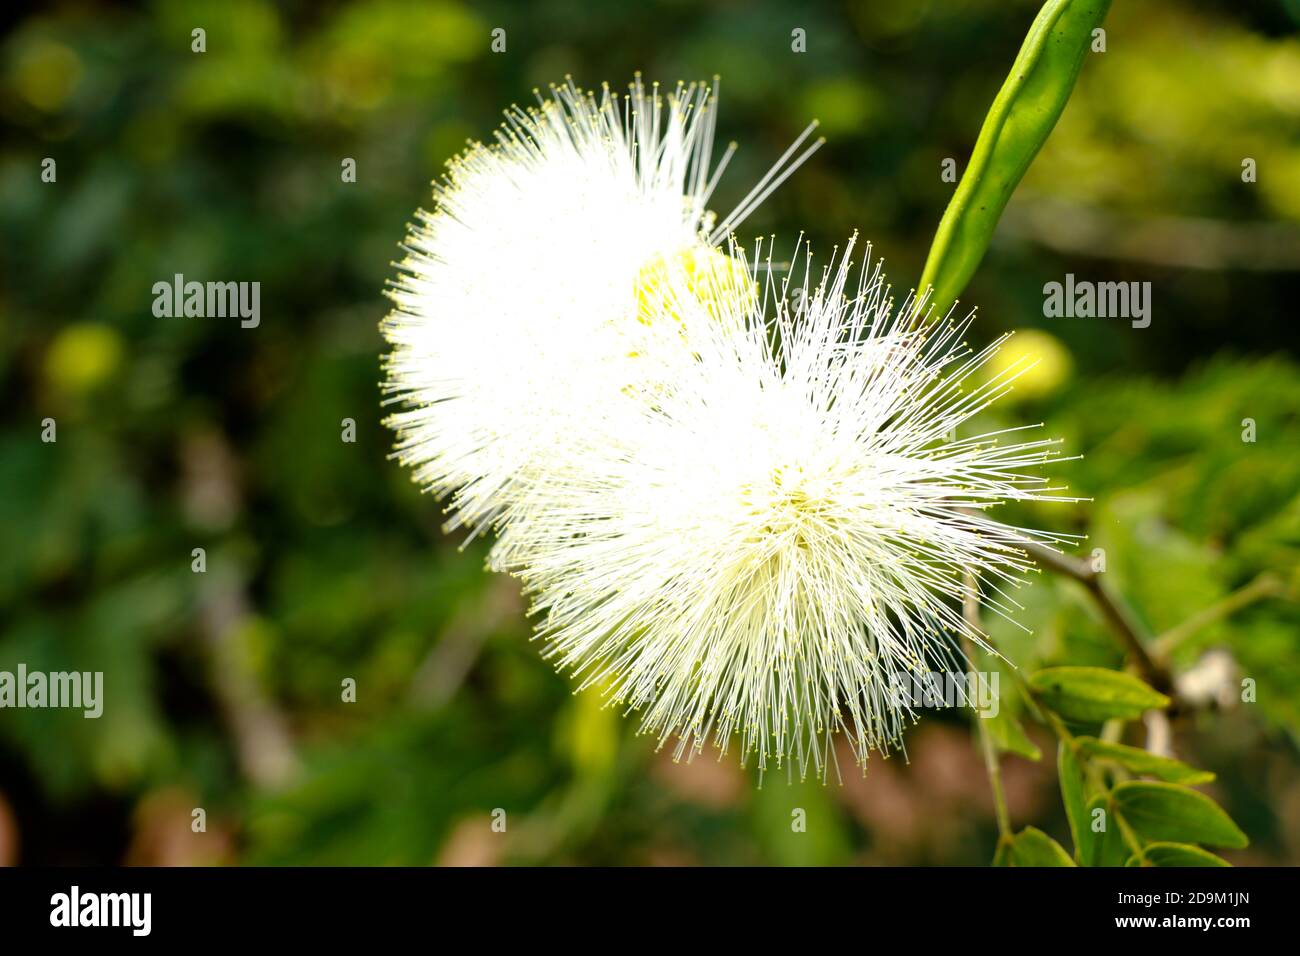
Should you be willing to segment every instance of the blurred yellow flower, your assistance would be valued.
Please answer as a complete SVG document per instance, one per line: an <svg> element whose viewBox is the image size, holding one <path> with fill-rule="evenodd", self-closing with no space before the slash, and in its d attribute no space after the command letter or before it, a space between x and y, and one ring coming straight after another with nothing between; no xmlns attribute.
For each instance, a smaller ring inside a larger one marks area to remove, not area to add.
<svg viewBox="0 0 1300 956"><path fill-rule="evenodd" d="M77 323L66 327L57 336L46 354L45 369L47 380L54 389L74 396L92 391L109 379L120 364L122 349L120 336L112 327L98 323Z"/></svg>
<svg viewBox="0 0 1300 956"><path fill-rule="evenodd" d="M82 64L77 54L66 46L55 42L42 40L33 43L19 53L13 77L14 87L29 104L47 113L55 112L62 108L77 86L82 73Z"/></svg>
<svg viewBox="0 0 1300 956"><path fill-rule="evenodd" d="M804 98L804 106L809 114L817 117L828 135L837 134L863 136L882 111L878 95L862 81L852 77L842 77L823 80L813 85Z"/></svg>
<svg viewBox="0 0 1300 956"><path fill-rule="evenodd" d="M1071 375L1073 363L1069 351L1057 338L1046 332L1035 329L1027 329L1016 333L1005 342L989 363L988 372L993 377L1004 374L1015 365L1027 365L1026 370L1016 378L1014 388L1007 397L1010 401L1041 398L1052 394L1061 388Z"/></svg>
<svg viewBox="0 0 1300 956"><path fill-rule="evenodd" d="M608 706L601 688L593 687L576 692L560 729L560 749L568 755L576 770L584 774L599 774L612 767L617 755L619 736L619 710Z"/></svg>

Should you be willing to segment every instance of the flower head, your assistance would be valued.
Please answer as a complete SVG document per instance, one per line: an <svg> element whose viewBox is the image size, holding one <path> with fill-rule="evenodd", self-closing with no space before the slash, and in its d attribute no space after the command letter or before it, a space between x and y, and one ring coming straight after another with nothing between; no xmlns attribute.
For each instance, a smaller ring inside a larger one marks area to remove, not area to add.
<svg viewBox="0 0 1300 956"><path fill-rule="evenodd" d="M994 610L1009 608L1008 586L1032 566L1021 545L1051 536L1001 525L984 513L1002 501L1049 498L1056 491L1032 470L1054 455L1052 441L1001 434L955 437L956 430L1006 391L1025 363L989 377L985 369L1002 340L976 352L962 341L970 319L933 321L910 300L896 311L878 266L863 265L853 286L852 243L814 285L807 262L802 283L773 281L770 260L687 278L680 269L663 283L657 327L670 331L652 341L634 396L593 423L544 482L513 506L520 518L503 534L495 560L518 574L533 594L548 655L583 686L602 686L611 702L641 712L643 729L689 755L711 739L724 749L734 743L762 767L791 758L803 768L827 768L831 732L844 731L859 760L896 742L909 713L889 692L903 675L956 665L959 637L982 638L959 613L967 573L979 576Z"/></svg>
<svg viewBox="0 0 1300 956"><path fill-rule="evenodd" d="M708 261L715 241L740 220L818 145L789 161L812 127L721 224L706 207L732 149L712 170L716 86L680 85L666 96L635 81L627 95L585 92L568 83L530 109L511 108L492 145L475 144L450 163L446 179L435 187L436 209L420 213L404 244L407 254L389 294L396 306L382 327L392 350L387 359L387 393L401 408L388 420L398 433L397 456L413 467L415 479L440 496L451 495L452 524L479 530L504 518L508 492L527 486L562 450L590 413L620 394L637 359L638 314L644 309L641 292L663 262Z"/></svg>

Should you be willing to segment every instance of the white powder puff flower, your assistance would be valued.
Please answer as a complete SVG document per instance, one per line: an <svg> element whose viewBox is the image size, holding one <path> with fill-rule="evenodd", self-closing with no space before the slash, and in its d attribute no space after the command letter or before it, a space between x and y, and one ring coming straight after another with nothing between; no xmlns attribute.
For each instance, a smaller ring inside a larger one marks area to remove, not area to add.
<svg viewBox="0 0 1300 956"><path fill-rule="evenodd" d="M706 207L735 144L713 170L712 162L716 87L680 84L666 96L636 80L627 96L583 91L569 83L531 109L511 108L492 145L476 144L450 163L444 182L435 185L435 211L418 213L390 297L396 305L382 329L392 349L386 361L388 401L402 406L388 421L398 432L397 458L414 468L413 478L439 496L450 495L451 527L465 525L476 532L505 518L503 500L544 473L592 411L618 398L638 362L640 291L654 285L667 262L705 263L722 255L712 248L820 144L814 143L795 156L813 129L811 125L730 216L719 223Z"/></svg>
<svg viewBox="0 0 1300 956"><path fill-rule="evenodd" d="M582 686L601 687L610 702L641 713L642 729L690 757L711 739L724 750L733 744L762 768L788 760L825 774L833 732L846 734L858 761L897 742L910 710L892 691L900 677L961 666L960 636L982 640L959 613L966 573L978 575L991 609L1006 613L1015 604L1006 592L1032 565L1020 545L1064 538L998 524L984 513L1001 502L1055 497L1034 468L1055 455L1052 442L1003 433L956 438L956 430L1006 391L1024 365L990 377L985 367L1002 340L975 352L962 341L970 319L931 321L909 302L895 313L879 267L863 266L850 290L852 244L816 285L786 281L757 283L758 267L711 270L705 280L669 277L656 321L688 347L655 351L653 374L630 387L637 398L613 408L584 433L586 441L523 501L496 554L499 565L517 572L531 591L547 655Z"/></svg>

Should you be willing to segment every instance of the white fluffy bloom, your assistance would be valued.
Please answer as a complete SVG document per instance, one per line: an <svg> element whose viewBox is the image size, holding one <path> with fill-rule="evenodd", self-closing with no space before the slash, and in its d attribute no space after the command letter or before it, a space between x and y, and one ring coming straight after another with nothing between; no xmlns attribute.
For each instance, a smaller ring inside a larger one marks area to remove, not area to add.
<svg viewBox="0 0 1300 956"><path fill-rule="evenodd" d="M518 516L499 542L498 562L519 574L534 596L548 655L583 686L601 687L611 702L640 712L643 732L678 740L677 753L691 755L712 739L724 750L734 742L761 767L788 759L825 772L832 732L845 732L859 761L897 741L909 711L889 694L894 677L960 665L959 636L981 639L959 613L966 573L978 575L993 609L1009 609L1006 587L1032 566L1021 544L1061 538L1001 525L983 513L1000 502L1051 497L1055 491L1031 471L1054 455L1051 441L996 434L956 438L956 429L1004 393L1021 368L990 377L985 367L1000 341L976 353L962 341L970 319L932 321L909 303L895 313L880 271L863 265L851 289L851 242L838 264L803 284L757 282L758 266L667 277L638 376L625 389L633 398L596 414L547 479L512 504Z"/></svg>
<svg viewBox="0 0 1300 956"><path fill-rule="evenodd" d="M715 87L680 85L667 96L636 81L625 98L604 89L599 95L566 84L531 109L511 108L492 145L477 144L451 162L443 183L435 185L436 210L418 213L390 297L396 305L382 328L392 350L387 359L387 393L403 408L388 419L398 433L397 455L425 488L451 498L452 524L479 530L504 518L504 501L547 470L592 411L618 398L636 363L640 280L679 258L697 262L717 255L711 244L741 220L819 144L792 159L811 126L732 214L719 224L706 207L732 148L712 172Z"/></svg>

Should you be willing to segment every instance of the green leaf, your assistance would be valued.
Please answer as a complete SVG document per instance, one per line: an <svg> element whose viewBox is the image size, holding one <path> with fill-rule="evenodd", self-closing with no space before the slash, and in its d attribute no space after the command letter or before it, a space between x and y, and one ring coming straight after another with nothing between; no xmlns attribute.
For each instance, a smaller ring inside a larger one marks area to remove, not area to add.
<svg viewBox="0 0 1300 956"><path fill-rule="evenodd" d="M1084 780L1076 758L1067 742L1062 741L1058 748L1058 774L1062 797L1075 849L1075 859L1081 862L1084 847L1089 838L1085 833L1088 823L1084 792Z"/></svg>
<svg viewBox="0 0 1300 956"><path fill-rule="evenodd" d="M1075 723L1099 723L1110 719L1133 720L1149 709L1167 707L1171 700L1136 677L1123 672L1097 667L1056 667L1039 670L1029 678L1028 683L1042 703L1068 721Z"/></svg>
<svg viewBox="0 0 1300 956"><path fill-rule="evenodd" d="M1112 790L1117 810L1135 832L1152 841L1190 842L1234 848L1245 847L1250 841L1218 804L1205 795L1178 784L1142 781L1121 783Z"/></svg>
<svg viewBox="0 0 1300 956"><path fill-rule="evenodd" d="M1092 31L1102 23L1111 0L1047 0L1034 21L1007 78L987 114L968 165L941 220L917 290L934 286L933 305L942 315L974 273L987 248L1006 203L1063 112L1092 41Z"/></svg>
<svg viewBox="0 0 1300 956"><path fill-rule="evenodd" d="M1083 847L1080 854L1080 861L1085 867L1116 867L1123 866L1130 853L1118 824L1114 818L1114 812L1109 793L1102 793L1094 797L1087 805ZM1098 825L1103 829L1097 830Z"/></svg>
<svg viewBox="0 0 1300 956"><path fill-rule="evenodd" d="M1195 768L1175 759L1159 756L1138 748L1104 741L1089 736L1080 736L1075 739L1083 755L1114 762L1137 774L1154 777L1168 782L1186 785L1197 785L1210 782L1216 778L1213 773Z"/></svg>
<svg viewBox="0 0 1300 956"><path fill-rule="evenodd" d="M1224 867L1231 866L1225 860L1196 846L1181 843L1157 842L1144 847L1145 865L1157 867ZM1141 866L1144 862L1134 854L1127 862L1126 866Z"/></svg>
<svg viewBox="0 0 1300 956"><path fill-rule="evenodd" d="M1020 721L1003 706L995 717L983 718L992 739L1000 751L1012 753L1036 761L1041 758L1041 750L1027 736Z"/></svg>
<svg viewBox="0 0 1300 956"><path fill-rule="evenodd" d="M1009 865L1015 867L1067 867L1076 865L1061 846L1048 835L1033 827L1027 827L1015 836L1011 845Z"/></svg>

